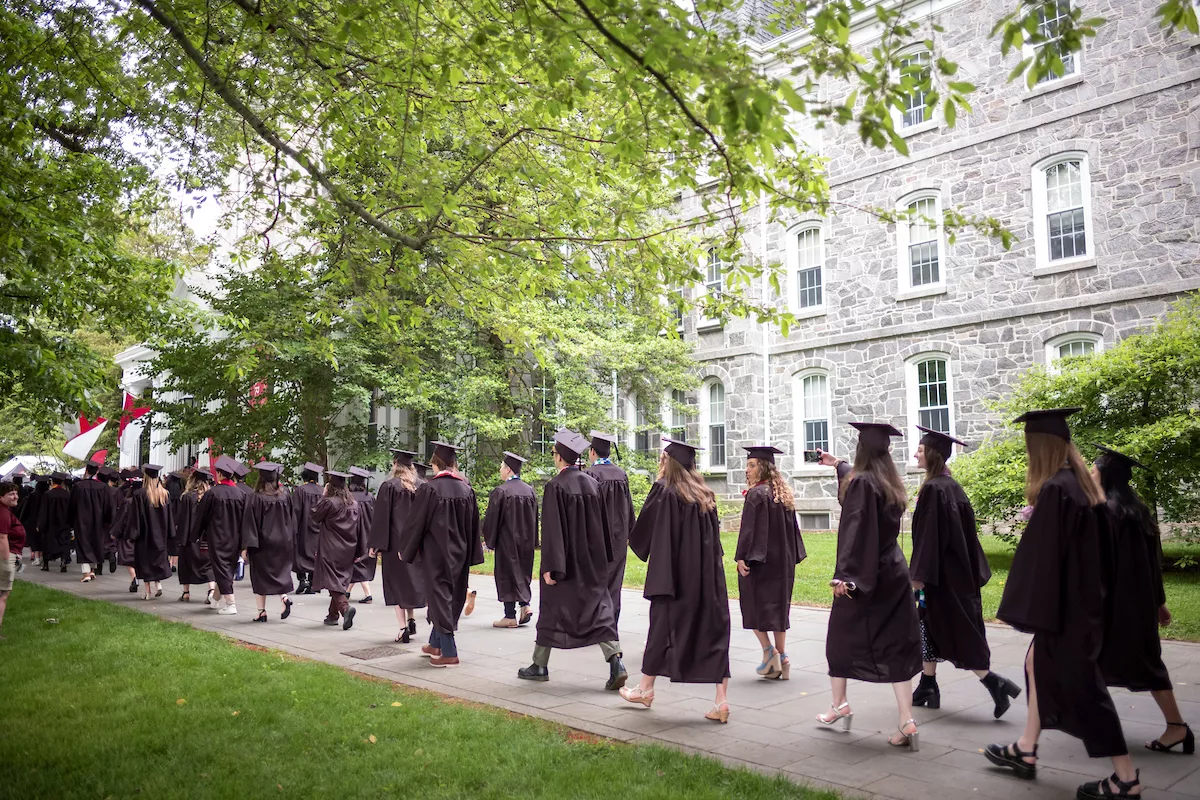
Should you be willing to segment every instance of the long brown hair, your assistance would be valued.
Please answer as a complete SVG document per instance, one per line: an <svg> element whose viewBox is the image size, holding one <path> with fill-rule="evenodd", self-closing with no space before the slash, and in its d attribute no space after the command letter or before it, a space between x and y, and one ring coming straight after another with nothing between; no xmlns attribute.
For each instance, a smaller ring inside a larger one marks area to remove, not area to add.
<svg viewBox="0 0 1200 800"><path fill-rule="evenodd" d="M1055 435L1043 433L1033 433L1026 431L1025 437L1028 462L1025 489L1025 497L1028 504L1033 506L1044 484L1066 465L1070 468L1077 478L1080 487L1087 497L1089 504L1093 506L1105 503L1106 499L1103 491L1096 481L1073 443Z"/></svg>
<svg viewBox="0 0 1200 800"><path fill-rule="evenodd" d="M439 472L457 468L456 459L452 459L448 462L442 459L436 452L431 458L430 463L435 472Z"/></svg>
<svg viewBox="0 0 1200 800"><path fill-rule="evenodd" d="M197 496L197 500L201 499L209 487L209 482L198 474L194 472L188 479L187 483L186 492L190 493L194 492Z"/></svg>
<svg viewBox="0 0 1200 800"><path fill-rule="evenodd" d="M405 489L411 491L415 490L417 477L415 467L411 465L406 465L394 464L389 477L394 479L398 479Z"/></svg>
<svg viewBox="0 0 1200 800"><path fill-rule="evenodd" d="M271 497L277 497L284 494L284 490L280 485L278 477L268 480L264 479L260 473L255 489L255 494L262 494Z"/></svg>
<svg viewBox="0 0 1200 800"><path fill-rule="evenodd" d="M757 472L756 476L759 483L766 483L771 490L774 502L781 504L789 511L795 511L794 493L775 463L763 459L747 458L748 469L751 462L755 465Z"/></svg>
<svg viewBox="0 0 1200 800"><path fill-rule="evenodd" d="M163 486L159 477L146 475L144 478L143 488L148 499L151 505L156 508L160 508L169 501L169 494Z"/></svg>
<svg viewBox="0 0 1200 800"><path fill-rule="evenodd" d="M884 495L889 505L903 508L907 506L908 497L902 480L889 451L881 452L868 447L860 440L857 446L853 470L842 484L838 499L842 501L849 486L859 476L872 476L877 487Z"/></svg>
<svg viewBox="0 0 1200 800"><path fill-rule="evenodd" d="M336 485L327 482L324 487L324 496L342 500L345 504L353 506L356 502L345 484Z"/></svg>
<svg viewBox="0 0 1200 800"><path fill-rule="evenodd" d="M942 453L938 450L929 446L924 446L923 453L925 464L925 481L940 476L946 471L946 462Z"/></svg>
<svg viewBox="0 0 1200 800"><path fill-rule="evenodd" d="M701 473L696 468L688 469L664 452L660 456L657 479L664 481L667 486L673 488L686 503L699 505L702 512L706 513L716 509L715 493L707 486Z"/></svg>

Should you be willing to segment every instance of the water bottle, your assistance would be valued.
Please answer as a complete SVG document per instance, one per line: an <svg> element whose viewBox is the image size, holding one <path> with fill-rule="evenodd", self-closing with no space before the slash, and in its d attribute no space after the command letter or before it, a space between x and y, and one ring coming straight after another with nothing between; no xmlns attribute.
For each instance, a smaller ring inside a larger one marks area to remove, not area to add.
<svg viewBox="0 0 1200 800"><path fill-rule="evenodd" d="M245 576L245 563L243 558L239 556L235 576L235 581L242 581Z"/></svg>

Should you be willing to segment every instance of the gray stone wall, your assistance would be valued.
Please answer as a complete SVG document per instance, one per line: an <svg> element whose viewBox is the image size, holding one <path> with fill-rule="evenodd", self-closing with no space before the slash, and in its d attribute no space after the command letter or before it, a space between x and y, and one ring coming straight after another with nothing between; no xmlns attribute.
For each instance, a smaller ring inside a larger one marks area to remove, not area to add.
<svg viewBox="0 0 1200 800"><path fill-rule="evenodd" d="M956 5L942 15L938 44L961 68L955 79L976 83L972 110L952 129L943 124L910 137L908 158L863 146L854 130L827 130L821 138L836 212L824 221L826 311L802 320L784 338L777 329L769 332L770 380L763 384L763 327L748 320L731 320L718 330L697 331L695 313L685 319L685 336L695 343L699 372L726 384L728 474L714 478L714 489L731 497L744 487L744 462L739 445L763 440L765 411L770 408L770 440L789 452L780 465L793 473L800 510L837 510L832 472L800 464L793 411L796 372L819 368L830 377L834 451L852 453L851 419L882 419L905 429L908 419L905 359L927 350L949 354L956 435L976 444L1000 425L986 405L1044 357L1046 340L1063 333L1085 331L1099 335L1107 346L1155 322L1181 293L1200 289L1200 40L1185 35L1166 40L1153 15L1158 0L1085 1L1087 14L1107 17L1097 37L1086 44L1078 76L1032 90L1003 80L1019 57L1001 58L998 43L986 36L1009 4L994 1ZM942 249L943 292L906 300L899 287L897 230L857 208L894 207L904 195L923 189L937 190L943 207L996 216L1020 239L1007 253L998 243L968 231ZM1033 168L1039 160L1069 150L1088 154L1091 212L1090 257L1064 270L1038 268L1034 251ZM756 210L749 212L748 258L757 256L764 235L767 260L787 263L788 243L798 219L760 226ZM684 216L698 212L698 198L686 197L679 206ZM910 463L909 443L897 441L897 462ZM847 88L829 84L821 88L826 97L845 96Z"/></svg>

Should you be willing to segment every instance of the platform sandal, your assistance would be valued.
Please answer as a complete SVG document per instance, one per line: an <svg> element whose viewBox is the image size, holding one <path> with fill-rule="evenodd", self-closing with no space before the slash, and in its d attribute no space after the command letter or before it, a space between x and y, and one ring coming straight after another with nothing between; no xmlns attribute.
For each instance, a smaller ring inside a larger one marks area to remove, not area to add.
<svg viewBox="0 0 1200 800"><path fill-rule="evenodd" d="M1189 755L1195 754L1195 737L1193 731L1187 723L1173 722L1168 722L1167 725L1174 727L1182 727L1186 729L1186 733L1184 738L1169 745L1164 744L1161 740L1157 739L1145 744L1146 748L1152 751L1166 753L1175 753L1174 748L1182 744L1182 751L1178 754Z"/></svg>

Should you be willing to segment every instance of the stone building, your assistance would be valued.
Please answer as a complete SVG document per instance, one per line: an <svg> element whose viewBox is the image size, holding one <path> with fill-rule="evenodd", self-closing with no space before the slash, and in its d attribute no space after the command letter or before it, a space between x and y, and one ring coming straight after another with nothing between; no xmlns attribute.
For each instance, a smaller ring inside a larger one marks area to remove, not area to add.
<svg viewBox="0 0 1200 800"><path fill-rule="evenodd" d="M1011 7L1007 1L933 0L913 8L946 31L928 34L960 69L955 79L975 83L971 114L960 114L955 128L927 112L920 96L897 121L911 151L908 158L862 144L853 128L798 131L826 159L835 214L771 224L749 211L748 257L780 262L787 268L786 296L765 295L790 309L800 320L787 335L748 320L712 321L693 311L681 323L705 382L685 399L700 412L688 429L707 449L701 464L719 495L736 497L745 484L743 444L768 440L788 451L780 466L792 477L804 528L825 528L837 522L833 470L805 463L797 454L819 447L852 458L852 420L887 420L908 434L894 449L895 458L916 472L912 458L918 422L945 430L973 444L985 440L1000 424L986 406L1030 368L1067 355L1097 352L1159 319L1172 300L1200 285L1200 39L1185 33L1166 38L1154 14L1159 0L1085 0L1087 14L1108 20L1066 65L1066 75L1034 86L1005 80L1019 56L1004 57L989 31ZM955 207L999 218L1020 240L1010 249L973 232L960 233L952 245L936 220ZM921 216L915 222L888 226L857 208L912 208ZM877 34L869 8L851 36L863 48ZM712 255L705 284L692 293L721 290L721 265ZM825 99L848 96L849 87L832 82L819 87ZM681 198L683 215L699 213L699 197ZM916 42L906 58L927 64L929 54Z"/></svg>

